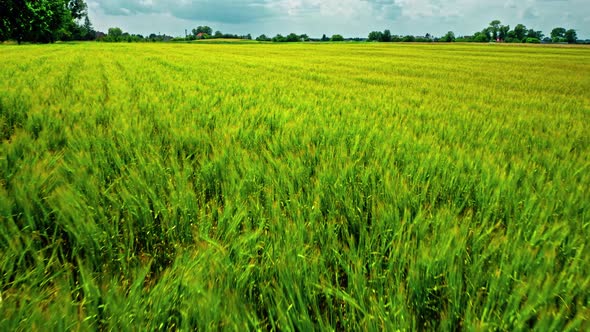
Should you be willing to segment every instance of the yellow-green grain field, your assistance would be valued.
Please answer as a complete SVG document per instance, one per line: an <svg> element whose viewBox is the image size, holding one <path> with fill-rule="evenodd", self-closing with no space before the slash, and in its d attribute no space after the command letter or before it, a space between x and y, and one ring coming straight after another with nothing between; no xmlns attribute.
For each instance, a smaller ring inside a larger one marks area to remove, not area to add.
<svg viewBox="0 0 590 332"><path fill-rule="evenodd" d="M333 44L115 44L85 43L0 47L0 331L89 330L263 330L302 331L323 330L563 331L590 330L590 49L491 45Z"/></svg>

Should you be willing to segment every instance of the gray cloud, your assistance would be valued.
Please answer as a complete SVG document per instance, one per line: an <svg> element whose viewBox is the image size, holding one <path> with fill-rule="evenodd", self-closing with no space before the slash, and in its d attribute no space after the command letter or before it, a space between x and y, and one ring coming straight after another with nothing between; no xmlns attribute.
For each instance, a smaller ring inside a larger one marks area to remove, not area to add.
<svg viewBox="0 0 590 332"><path fill-rule="evenodd" d="M94 1L107 15L122 16L126 16L135 15L139 13L148 13L157 10L157 8L153 8L153 5L144 1L138 1L134 0L128 1L104 0L99 1Z"/></svg>
<svg viewBox="0 0 590 332"><path fill-rule="evenodd" d="M94 1L107 15L122 16L131 16L139 14L170 14L175 17L187 20L204 20L213 22L236 23L241 23L253 21L266 17L274 16L274 12L268 8L268 1L260 0L234 1L230 0L216 0L182 1L134 0L119 1L113 0Z"/></svg>
<svg viewBox="0 0 590 332"><path fill-rule="evenodd" d="M256 21L266 17L271 17L274 13L267 5L266 1L256 0L250 1L214 0L203 0L195 2L181 3L170 9L170 13L176 17L188 20L206 20L215 22L234 23L242 23Z"/></svg>

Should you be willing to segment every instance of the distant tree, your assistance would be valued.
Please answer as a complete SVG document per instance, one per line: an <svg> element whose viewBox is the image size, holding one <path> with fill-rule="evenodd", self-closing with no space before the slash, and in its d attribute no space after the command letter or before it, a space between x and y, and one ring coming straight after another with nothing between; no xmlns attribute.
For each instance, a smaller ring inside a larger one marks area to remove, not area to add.
<svg viewBox="0 0 590 332"><path fill-rule="evenodd" d="M575 30L573 29L569 29L564 33L564 37L566 41L570 44L575 44L577 41L577 35Z"/></svg>
<svg viewBox="0 0 590 332"><path fill-rule="evenodd" d="M223 33L221 31L217 30L216 32L215 30L214 36L213 34L214 38L218 38L218 39L223 37Z"/></svg>
<svg viewBox="0 0 590 332"><path fill-rule="evenodd" d="M428 42L432 42L432 39L428 38L425 37L427 36L415 36L415 42L422 42L420 43Z"/></svg>
<svg viewBox="0 0 590 332"><path fill-rule="evenodd" d="M123 35L123 31L119 28L117 27L113 27L108 29L108 32L105 40L113 42L117 42L122 41Z"/></svg>
<svg viewBox="0 0 590 332"><path fill-rule="evenodd" d="M310 39L308 35L307 34L303 34L299 36L299 39L302 41L309 41Z"/></svg>
<svg viewBox="0 0 590 332"><path fill-rule="evenodd" d="M87 40L94 40L96 37L96 32L93 27L87 14L85 17L84 23L82 27L82 39Z"/></svg>
<svg viewBox="0 0 590 332"><path fill-rule="evenodd" d="M271 41L272 39L268 37L264 34L261 35L255 39L258 41Z"/></svg>
<svg viewBox="0 0 590 332"><path fill-rule="evenodd" d="M330 40L335 42L344 41L344 37L342 35L338 34L334 34L331 38Z"/></svg>
<svg viewBox="0 0 590 332"><path fill-rule="evenodd" d="M508 34L510 30L510 26L508 25L501 25L499 28L498 37L500 40L505 41L508 36Z"/></svg>
<svg viewBox="0 0 590 332"><path fill-rule="evenodd" d="M533 44L539 44L540 42L541 41L537 38L531 37L527 37L524 42L526 43Z"/></svg>
<svg viewBox="0 0 590 332"><path fill-rule="evenodd" d="M544 35L542 32L543 31L535 31L534 29L530 29L527 31L526 38L535 38L540 40L543 39Z"/></svg>
<svg viewBox="0 0 590 332"><path fill-rule="evenodd" d="M474 42L489 42L490 40L490 38L489 33L487 29L485 29L480 32L476 32L473 37L472 40Z"/></svg>
<svg viewBox="0 0 590 332"><path fill-rule="evenodd" d="M300 41L300 36L294 33L289 33L291 34L287 35L286 40L288 42L296 42Z"/></svg>
<svg viewBox="0 0 590 332"><path fill-rule="evenodd" d="M236 34L224 33L221 38L228 39L246 39L246 36L240 36Z"/></svg>
<svg viewBox="0 0 590 332"><path fill-rule="evenodd" d="M514 38L522 42L523 41L524 41L527 31L527 29L525 25L521 24L517 24L514 29Z"/></svg>
<svg viewBox="0 0 590 332"><path fill-rule="evenodd" d="M330 40L324 33L321 39L321 41L329 41Z"/></svg>
<svg viewBox="0 0 590 332"><path fill-rule="evenodd" d="M368 38L369 41L382 41L383 35L383 33L379 31L373 31L369 33Z"/></svg>
<svg viewBox="0 0 590 332"><path fill-rule="evenodd" d="M403 37L401 41L404 42L415 42L415 36L411 35L407 35Z"/></svg>
<svg viewBox="0 0 590 332"><path fill-rule="evenodd" d="M197 36L200 33L210 36L213 35L213 31L211 27L207 26L198 26L197 28L192 30L193 35Z"/></svg>
<svg viewBox="0 0 590 332"><path fill-rule="evenodd" d="M560 42L565 41L565 37L566 29L561 27L557 27L553 29L550 34L553 41L554 42Z"/></svg>
<svg viewBox="0 0 590 332"><path fill-rule="evenodd" d="M455 40L455 36L454 32L450 31L448 31L440 40L440 41L445 42L454 42Z"/></svg>
<svg viewBox="0 0 590 332"><path fill-rule="evenodd" d="M497 20L493 20L489 25L489 32L491 33L491 37L494 41L498 39L500 29L501 21Z"/></svg>
<svg viewBox="0 0 590 332"><path fill-rule="evenodd" d="M280 34L277 34L276 36L272 38L272 41L275 42L285 42L286 40L286 38Z"/></svg>
<svg viewBox="0 0 590 332"><path fill-rule="evenodd" d="M387 29L383 31L382 37L381 41L386 42L391 42L392 40L392 36L390 30Z"/></svg>

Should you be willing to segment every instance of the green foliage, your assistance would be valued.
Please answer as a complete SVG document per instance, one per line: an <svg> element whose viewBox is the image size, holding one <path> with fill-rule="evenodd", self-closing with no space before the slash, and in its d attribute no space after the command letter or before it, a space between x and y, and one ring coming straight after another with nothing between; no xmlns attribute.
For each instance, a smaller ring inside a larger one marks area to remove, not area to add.
<svg viewBox="0 0 590 332"><path fill-rule="evenodd" d="M391 42L392 40L392 36L390 30L385 29L381 37L381 41L386 42Z"/></svg>
<svg viewBox="0 0 590 332"><path fill-rule="evenodd" d="M415 37L412 35L406 35L408 36L404 36L401 41L406 42L415 42Z"/></svg>
<svg viewBox="0 0 590 332"><path fill-rule="evenodd" d="M564 34L564 40L570 44L575 44L577 41L577 35L575 30L573 29L568 29Z"/></svg>
<svg viewBox="0 0 590 332"><path fill-rule="evenodd" d="M198 26L197 28L192 30L193 35L196 36L199 34L201 34L209 36L213 35L213 31L211 27L207 26Z"/></svg>
<svg viewBox="0 0 590 332"><path fill-rule="evenodd" d="M485 29L480 32L476 32L474 35L473 40L475 42L488 42L490 41L490 37L489 33L487 29Z"/></svg>
<svg viewBox="0 0 590 332"><path fill-rule="evenodd" d="M374 31L368 34L368 41L390 42L394 40L393 39L390 30L387 30L387 29L382 32L378 31Z"/></svg>
<svg viewBox="0 0 590 332"><path fill-rule="evenodd" d="M517 24L514 29L514 38L520 41L526 40L525 39L525 37L527 33L527 29L525 25L521 24Z"/></svg>
<svg viewBox="0 0 590 332"><path fill-rule="evenodd" d="M344 37L343 36L338 34L334 34L330 39L332 41L338 42L343 41L344 41Z"/></svg>
<svg viewBox="0 0 590 332"><path fill-rule="evenodd" d="M485 45L412 45L365 43L267 45L263 44L128 44L84 43L0 48L0 331L123 330L276 330L413 331L428 330L539 331L588 330L590 294L590 214L590 161L588 53L584 48L492 47ZM491 65L511 70L489 70Z"/></svg>
<svg viewBox="0 0 590 332"><path fill-rule="evenodd" d="M566 35L566 30L563 28L555 28L551 33L551 39L544 38L544 35L542 31L531 29L527 29L525 25L521 24L516 25L513 30L510 30L509 26L503 26L499 20L493 20L489 26L481 31L474 34L470 41L479 42L487 42L499 40L510 43L529 43L538 40L558 42L563 42L567 41ZM567 42L571 42L572 38Z"/></svg>
<svg viewBox="0 0 590 332"><path fill-rule="evenodd" d="M565 41L565 37L566 29L561 27L556 27L558 28L554 28L551 32L550 35L554 43L555 42L561 42Z"/></svg>
<svg viewBox="0 0 590 332"><path fill-rule="evenodd" d="M87 4L83 1L85 0L67 0L66 3L69 10L71 14L71 17L75 20L81 20L84 18L88 18L87 13Z"/></svg>
<svg viewBox="0 0 590 332"><path fill-rule="evenodd" d="M539 44L540 42L541 41L537 38L535 38L527 37L525 41L527 43Z"/></svg>
<svg viewBox="0 0 590 332"><path fill-rule="evenodd" d="M83 17L88 18L86 12L86 5L84 1L80 0L73 0L69 1L59 0L41 0L37 1L21 0L5 0L0 8L2 14L0 17L0 40L13 39L20 43L26 41L31 42L46 43L53 42L57 40L86 39L90 36L93 31L82 31L82 26L76 22Z"/></svg>
<svg viewBox="0 0 590 332"><path fill-rule="evenodd" d="M368 41L382 41L383 37L383 33L379 31L373 31L369 33L368 37Z"/></svg>
<svg viewBox="0 0 590 332"><path fill-rule="evenodd" d="M260 36L256 38L256 41L272 41L272 38L267 37L265 34L264 34L260 35Z"/></svg>
<svg viewBox="0 0 590 332"><path fill-rule="evenodd" d="M454 32L450 31L448 32L440 39L440 41L447 42L454 42L456 38Z"/></svg>
<svg viewBox="0 0 590 332"><path fill-rule="evenodd" d="M276 36L272 38L272 41L275 42L286 42L286 38L280 34L277 34Z"/></svg>
<svg viewBox="0 0 590 332"><path fill-rule="evenodd" d="M508 25L502 25L499 27L498 38L503 41L508 37L508 34L510 30L510 26Z"/></svg>
<svg viewBox="0 0 590 332"><path fill-rule="evenodd" d="M105 41L112 42L118 42L123 41L123 30L117 27L113 27L108 29L108 33L106 37L105 36Z"/></svg>
<svg viewBox="0 0 590 332"><path fill-rule="evenodd" d="M536 31L533 29L529 29L526 36L528 37L526 38L535 38L540 40L543 39L544 35L542 32L543 31Z"/></svg>
<svg viewBox="0 0 590 332"><path fill-rule="evenodd" d="M284 42L294 42L309 41L310 39L307 35L303 34L304 35L299 35L295 33L290 33L290 34L286 36L282 36L281 34L277 34L273 39L269 38L265 35L264 34L256 38L257 41L263 41Z"/></svg>
<svg viewBox="0 0 590 332"><path fill-rule="evenodd" d="M294 33L291 33L285 38L287 42L297 42L301 41L300 36Z"/></svg>
<svg viewBox="0 0 590 332"><path fill-rule="evenodd" d="M488 30L490 34L491 39L494 40L498 39L501 26L501 22L498 20L493 20L489 25Z"/></svg>

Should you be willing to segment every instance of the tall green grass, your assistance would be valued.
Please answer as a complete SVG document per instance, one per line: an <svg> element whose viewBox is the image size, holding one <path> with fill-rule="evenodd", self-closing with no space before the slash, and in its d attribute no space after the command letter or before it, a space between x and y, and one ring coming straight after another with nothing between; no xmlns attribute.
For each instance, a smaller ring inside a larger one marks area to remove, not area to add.
<svg viewBox="0 0 590 332"><path fill-rule="evenodd" d="M219 330L527 330L586 330L590 328L590 217L590 53L584 48L512 47L459 45L309 44L282 45L148 44L65 44L46 46L0 46L0 330Z"/></svg>

